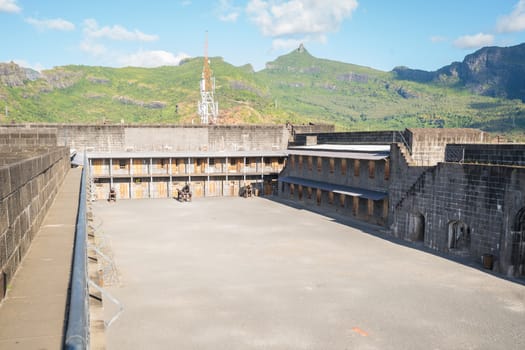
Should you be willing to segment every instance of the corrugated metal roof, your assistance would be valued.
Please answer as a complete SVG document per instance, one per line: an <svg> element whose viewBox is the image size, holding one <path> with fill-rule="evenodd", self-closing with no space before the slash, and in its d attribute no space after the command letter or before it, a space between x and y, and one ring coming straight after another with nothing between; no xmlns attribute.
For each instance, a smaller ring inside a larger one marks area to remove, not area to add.
<svg viewBox="0 0 525 350"><path fill-rule="evenodd" d="M87 154L88 158L146 158L204 158L245 157L284 157L289 156L285 150L275 151L262 150L260 151L213 151L209 152L205 151L175 151L171 152L167 151L161 151L157 152L153 151L145 152L129 152L125 151L115 152L88 152Z"/></svg>
<svg viewBox="0 0 525 350"><path fill-rule="evenodd" d="M315 144L317 145L299 146L292 146L288 149L301 150L313 150L336 151L343 151L350 152L354 151L361 152L390 152L390 144L380 145L370 145L346 144Z"/></svg>
<svg viewBox="0 0 525 350"><path fill-rule="evenodd" d="M334 158L360 159L367 160L378 160L385 159L389 157L389 152L355 152L333 151L304 150L289 149L288 152L291 155L316 156Z"/></svg>
<svg viewBox="0 0 525 350"><path fill-rule="evenodd" d="M294 177L281 177L277 179L279 181L287 183L300 185L313 188L317 188L322 190L329 191L346 195L367 198L365 199L380 200L386 198L388 195L388 193L379 191L370 190L359 188L342 185L323 182L319 181L300 178Z"/></svg>

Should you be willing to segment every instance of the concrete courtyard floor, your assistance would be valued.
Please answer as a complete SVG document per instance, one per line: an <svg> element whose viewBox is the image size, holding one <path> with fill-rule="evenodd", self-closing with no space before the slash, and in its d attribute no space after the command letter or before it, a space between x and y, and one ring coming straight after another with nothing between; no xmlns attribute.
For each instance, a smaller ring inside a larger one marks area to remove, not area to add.
<svg viewBox="0 0 525 350"><path fill-rule="evenodd" d="M116 203L98 202L93 204L95 224L111 243L114 259L120 275L120 284L106 288L124 305L123 314L106 330L107 349L116 349L525 349L525 287L470 267L366 233L318 214L262 198L206 198L183 204L173 200L123 200ZM105 316L108 320L116 310L105 300Z"/></svg>

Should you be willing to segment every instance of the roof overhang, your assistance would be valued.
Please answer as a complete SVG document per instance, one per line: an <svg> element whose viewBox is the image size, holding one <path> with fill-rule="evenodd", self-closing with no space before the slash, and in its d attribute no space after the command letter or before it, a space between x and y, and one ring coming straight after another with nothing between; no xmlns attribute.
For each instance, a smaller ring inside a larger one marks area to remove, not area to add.
<svg viewBox="0 0 525 350"><path fill-rule="evenodd" d="M291 184L297 185L301 185L307 187L315 188L327 191L356 197L360 197L368 199L377 200L381 200L389 196L387 192L376 191L365 189L342 185L329 183L318 181L288 176L290 177L282 177L278 178L278 181Z"/></svg>

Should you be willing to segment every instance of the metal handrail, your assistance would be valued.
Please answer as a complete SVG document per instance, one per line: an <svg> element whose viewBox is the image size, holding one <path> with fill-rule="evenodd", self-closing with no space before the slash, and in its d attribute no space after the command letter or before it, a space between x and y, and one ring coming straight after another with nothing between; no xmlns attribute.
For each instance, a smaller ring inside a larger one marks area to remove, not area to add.
<svg viewBox="0 0 525 350"><path fill-rule="evenodd" d="M82 172L76 227L72 273L70 287L71 292L70 295L69 309L64 346L65 349L89 349L89 318L88 293L87 256L87 234L86 211L86 184L87 176L86 165L85 163Z"/></svg>
<svg viewBox="0 0 525 350"><path fill-rule="evenodd" d="M406 147L408 150L410 154L412 154L412 150L410 146L404 136L402 132L400 131L398 131L398 133L400 136L403 143Z"/></svg>

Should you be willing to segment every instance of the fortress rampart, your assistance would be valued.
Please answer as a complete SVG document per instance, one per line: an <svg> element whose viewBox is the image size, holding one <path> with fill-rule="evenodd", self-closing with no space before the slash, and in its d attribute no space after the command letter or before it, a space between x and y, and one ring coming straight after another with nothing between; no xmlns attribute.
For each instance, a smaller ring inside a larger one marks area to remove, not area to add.
<svg viewBox="0 0 525 350"><path fill-rule="evenodd" d="M5 294L6 288L29 247L34 236L40 227L70 165L68 147L56 147L56 133L47 129L27 130L0 128L0 300Z"/></svg>

